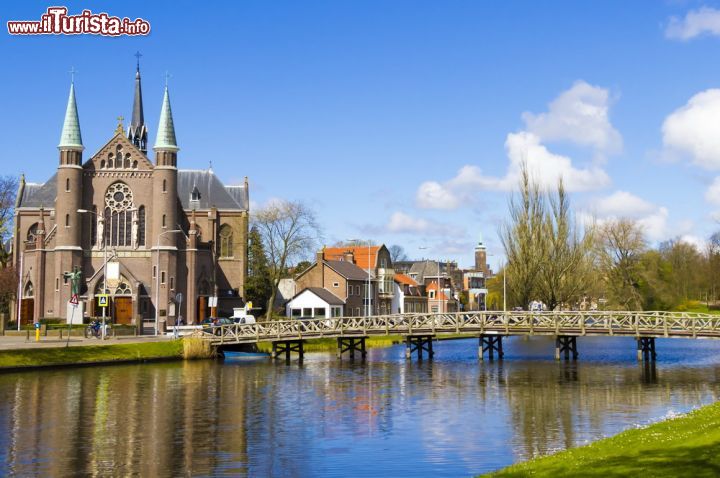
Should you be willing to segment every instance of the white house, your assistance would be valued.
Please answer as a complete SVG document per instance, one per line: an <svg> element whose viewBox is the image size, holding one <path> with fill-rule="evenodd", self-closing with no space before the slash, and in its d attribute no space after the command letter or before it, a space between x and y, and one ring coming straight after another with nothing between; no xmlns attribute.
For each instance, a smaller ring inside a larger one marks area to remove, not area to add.
<svg viewBox="0 0 720 478"><path fill-rule="evenodd" d="M317 287L309 287L304 289L292 298L286 305L286 315L293 318L308 317L320 318L331 317L342 317L345 301L339 298L326 289Z"/></svg>

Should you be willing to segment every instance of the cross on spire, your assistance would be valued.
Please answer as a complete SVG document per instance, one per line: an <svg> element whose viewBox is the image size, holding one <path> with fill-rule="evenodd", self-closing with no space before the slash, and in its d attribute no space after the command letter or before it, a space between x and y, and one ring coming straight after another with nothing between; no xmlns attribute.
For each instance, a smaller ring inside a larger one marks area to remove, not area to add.
<svg viewBox="0 0 720 478"><path fill-rule="evenodd" d="M124 122L124 117L121 115L117 117L118 123L116 130L116 132L122 133L124 129L124 125L123 120Z"/></svg>
<svg viewBox="0 0 720 478"><path fill-rule="evenodd" d="M133 55L136 57L137 61L137 68L139 71L139 65L140 59L143 55L138 51Z"/></svg>
<svg viewBox="0 0 720 478"><path fill-rule="evenodd" d="M69 72L71 75L71 82L74 83L74 77L76 72L77 74L77 70L75 70L74 66L71 66L71 70L69 70Z"/></svg>

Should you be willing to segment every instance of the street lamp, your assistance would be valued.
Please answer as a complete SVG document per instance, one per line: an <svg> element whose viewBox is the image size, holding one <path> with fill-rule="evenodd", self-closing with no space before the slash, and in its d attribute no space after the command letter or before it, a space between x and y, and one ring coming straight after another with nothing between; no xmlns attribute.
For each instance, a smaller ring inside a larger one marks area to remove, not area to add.
<svg viewBox="0 0 720 478"><path fill-rule="evenodd" d="M103 236L103 293L109 292L107 285L107 241ZM106 313L107 307L102 307L102 330L101 332L102 340L105 340L106 336ZM93 211L85 209L77 209L76 213L85 214L91 214L99 218L99 214ZM138 209L132 208L122 212L133 212ZM119 214L119 212L111 212L110 217L114 215ZM109 228L109 225L105 226Z"/></svg>
<svg viewBox="0 0 720 478"><path fill-rule="evenodd" d="M183 230L177 229L162 232L157 236L156 247L156 251L157 255L155 273L156 278L155 289L155 336L159 335L158 334L159 326L159 306L160 296L159 292L160 284L160 239L163 235L175 233L180 233L185 234Z"/></svg>

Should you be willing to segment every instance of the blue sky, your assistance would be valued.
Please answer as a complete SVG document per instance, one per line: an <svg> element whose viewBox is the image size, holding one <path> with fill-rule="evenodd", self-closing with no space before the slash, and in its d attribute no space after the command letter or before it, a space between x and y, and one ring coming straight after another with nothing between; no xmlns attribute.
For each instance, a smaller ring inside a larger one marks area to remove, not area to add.
<svg viewBox="0 0 720 478"><path fill-rule="evenodd" d="M719 3L686 1L590 2L293 1L187 2L67 2L71 15L84 9L151 21L152 31L148 37L44 36L0 36L5 71L0 80L4 114L0 115L5 171L40 183L53 174L72 66L77 69L76 88L86 159L111 137L118 115L131 116L135 52L141 50L145 113L152 143L156 131L165 71L171 72L170 89L182 168L206 168L209 164L227 185L250 178L252 205L257 207L276 197L305 201L317 211L327 244L358 236L405 247L409 255L457 259L463 267L471 265L473 246L482 234L497 264L502 254L496 232L506 214L508 193L520 157L529 162L542 182L550 183L561 173L572 192L574 208L583 217L636 217L644 226L651 243L677 236L698 243L718 228L720 202L720 118ZM2 20L37 20L50 4L28 1L3 4Z"/></svg>

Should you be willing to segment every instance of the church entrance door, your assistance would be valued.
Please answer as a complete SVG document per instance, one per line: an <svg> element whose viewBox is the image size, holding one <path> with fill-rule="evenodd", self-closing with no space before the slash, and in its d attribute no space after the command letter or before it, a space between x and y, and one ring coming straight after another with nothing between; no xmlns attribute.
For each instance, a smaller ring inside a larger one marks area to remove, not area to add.
<svg viewBox="0 0 720 478"><path fill-rule="evenodd" d="M132 297L115 297L114 301L115 313L115 322L118 324L122 324L127 325L131 324L132 318Z"/></svg>
<svg viewBox="0 0 720 478"><path fill-rule="evenodd" d="M208 299L206 296L199 296L197 302L197 323L199 324L208 317L207 309Z"/></svg>
<svg viewBox="0 0 720 478"><path fill-rule="evenodd" d="M26 325L32 323L34 319L33 317L34 313L34 298L23 298L21 301L21 309L20 313L21 325Z"/></svg>

